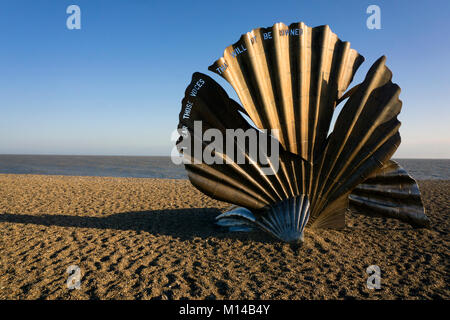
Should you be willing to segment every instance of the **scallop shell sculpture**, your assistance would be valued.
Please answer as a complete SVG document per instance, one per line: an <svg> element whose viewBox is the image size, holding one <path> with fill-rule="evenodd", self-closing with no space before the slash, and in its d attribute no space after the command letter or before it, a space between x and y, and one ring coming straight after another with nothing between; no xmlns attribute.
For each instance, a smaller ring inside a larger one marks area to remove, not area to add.
<svg viewBox="0 0 450 320"><path fill-rule="evenodd" d="M342 41L326 26L311 28L302 23L295 23L288 26L278 22L273 27L256 29L241 36L238 42L226 48L223 56L208 68L226 79L236 91L242 105L231 99L220 85L206 74L195 72L183 98L178 127L181 136L177 143L180 152L188 160L185 165L191 184L213 198L235 204L233 208L217 217L217 223L233 230L248 230L256 227L283 241L294 243L303 241L305 228L343 228L345 224L345 212L351 209L363 214L395 218L417 227L427 227L430 221L425 214L417 183L403 168L390 159L400 144L398 115L402 105L399 99L400 87L391 81L392 73L385 65L386 57L381 57L374 63L361 83L347 90L364 58L346 42ZM255 145L235 138L231 144L235 157L247 160L243 163L230 158L228 153L217 147L211 153L223 162L208 164L185 150L187 144L191 149L200 148L201 155L211 147L204 134L213 127L224 135L231 129L245 131L256 127L260 139L268 141L280 151L275 163L269 151L259 150L259 159L255 159L251 150ZM333 130L329 133L334 111L337 105L346 100L335 122ZM273 174L267 174L262 167L274 168ZM200 129L194 125L199 120L202 124Z"/></svg>

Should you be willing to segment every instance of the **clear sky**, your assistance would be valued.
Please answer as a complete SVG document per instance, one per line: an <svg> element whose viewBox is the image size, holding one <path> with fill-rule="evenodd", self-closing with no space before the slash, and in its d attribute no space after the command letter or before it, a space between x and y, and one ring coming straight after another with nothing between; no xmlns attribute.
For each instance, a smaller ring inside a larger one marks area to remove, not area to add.
<svg viewBox="0 0 450 320"><path fill-rule="evenodd" d="M387 55L387 64L394 74L393 81L401 86L403 106L400 116L402 143L394 157L415 158L450 158L449 102L450 84L450 1L316 1L243 1L156 1L132 0L124 1L70 0L37 1L1 0L0 8L0 153L41 154L156 155L169 155L173 144L170 140L171 133L177 126L182 97L194 71L208 73L231 93L232 89L224 80L208 71L207 67L222 55L224 48L238 40L240 35L254 28L271 26L277 22L289 23L302 21L311 26L327 24L343 40L347 41L366 58L354 81L361 81L371 64L381 55ZM66 26L67 6L77 4L81 10L81 30L69 30ZM371 30L366 27L367 6L377 4L381 10L381 30Z"/></svg>

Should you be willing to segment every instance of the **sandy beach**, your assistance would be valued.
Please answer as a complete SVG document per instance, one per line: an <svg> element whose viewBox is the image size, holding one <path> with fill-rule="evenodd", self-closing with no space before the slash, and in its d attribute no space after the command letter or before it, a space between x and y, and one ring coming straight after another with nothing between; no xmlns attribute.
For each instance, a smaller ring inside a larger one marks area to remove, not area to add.
<svg viewBox="0 0 450 320"><path fill-rule="evenodd" d="M348 213L346 230L306 230L304 245L296 250L263 234L228 233L213 224L215 216L230 205L214 200L194 189L188 180L180 180L0 174L0 299L313 299L450 299L449 256L450 180L419 181L424 203L431 222L431 229L416 229L394 220L374 218ZM366 286L368 265L378 265L381 269L381 290L369 290ZM81 289L68 290L66 282L69 275L65 272L71 264L81 267Z"/></svg>

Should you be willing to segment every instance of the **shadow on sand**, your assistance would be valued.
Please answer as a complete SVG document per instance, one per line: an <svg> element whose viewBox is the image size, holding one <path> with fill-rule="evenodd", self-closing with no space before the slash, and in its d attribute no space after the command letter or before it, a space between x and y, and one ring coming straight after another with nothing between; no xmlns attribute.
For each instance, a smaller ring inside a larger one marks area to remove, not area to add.
<svg viewBox="0 0 450 320"><path fill-rule="evenodd" d="M258 241L265 242L271 242L276 241L270 237L260 232L251 232L247 233L235 232L229 232L225 229L215 225L215 217L222 212L215 208L189 208L187 209L178 209L143 211L127 212L108 215L103 217L89 216L80 216L52 214L42 214L38 215L22 214L14 214L6 213L0 214L0 223L4 222L50 226L83 228L104 229L127 231L146 232L156 235L166 235L175 237L181 240L188 240L198 237L206 239L210 237L221 238L227 238Z"/></svg>

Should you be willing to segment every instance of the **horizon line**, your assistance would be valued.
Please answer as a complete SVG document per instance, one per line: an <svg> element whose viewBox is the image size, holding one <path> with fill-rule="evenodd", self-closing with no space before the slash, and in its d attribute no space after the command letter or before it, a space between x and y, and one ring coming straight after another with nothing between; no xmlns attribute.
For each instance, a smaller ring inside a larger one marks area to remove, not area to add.
<svg viewBox="0 0 450 320"><path fill-rule="evenodd" d="M90 157L166 157L170 158L172 155L131 155L109 154L64 154L44 153L0 153L0 156L67 156ZM393 160L398 159L406 159L427 160L450 160L450 158L432 158L412 157L392 157Z"/></svg>

